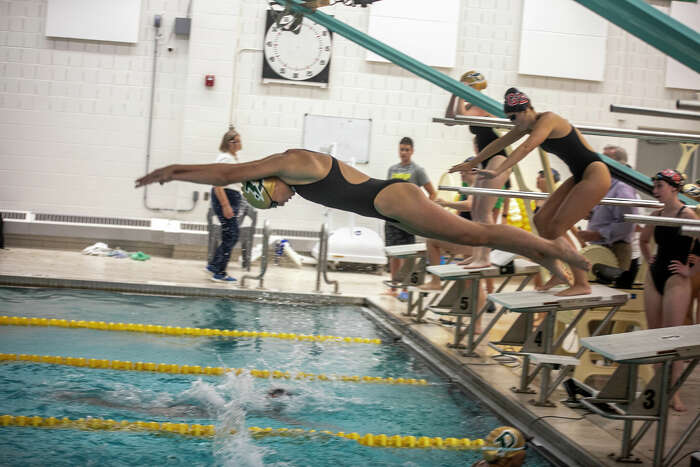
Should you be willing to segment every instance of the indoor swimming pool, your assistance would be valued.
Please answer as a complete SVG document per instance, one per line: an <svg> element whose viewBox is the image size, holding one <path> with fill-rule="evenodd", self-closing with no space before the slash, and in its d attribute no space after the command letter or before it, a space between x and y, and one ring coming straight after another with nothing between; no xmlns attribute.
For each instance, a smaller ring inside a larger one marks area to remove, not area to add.
<svg viewBox="0 0 700 467"><path fill-rule="evenodd" d="M77 419L91 417L104 419L214 425L218 434L212 438L137 430L112 431L0 426L0 464L5 465L270 465L469 465L482 457L477 450L370 447L353 440L321 433L347 433L480 439L503 423L478 401L472 400L435 371L418 355L377 326L358 305L313 305L285 302L158 296L64 289L0 288L0 316L53 319L54 326L13 324L0 325L0 353L82 358L98 367L100 361L143 362L241 369L224 374L181 374L165 371L128 371L26 361L7 361L0 364L0 414ZM112 323L131 323L187 328L247 331L245 336L211 336L105 330L63 326L59 320ZM303 429L303 435L251 437L249 427ZM551 465L531 448L525 466Z"/></svg>

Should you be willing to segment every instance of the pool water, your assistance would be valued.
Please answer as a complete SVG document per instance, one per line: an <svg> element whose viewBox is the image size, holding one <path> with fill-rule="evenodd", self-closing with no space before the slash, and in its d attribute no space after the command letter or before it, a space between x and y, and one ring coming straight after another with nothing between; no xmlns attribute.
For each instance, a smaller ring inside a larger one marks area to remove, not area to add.
<svg viewBox="0 0 700 467"><path fill-rule="evenodd" d="M144 432L115 432L15 427L0 427L0 465L270 465L295 466L352 465L468 465L481 458L480 452L427 449L372 448L347 439L320 436L251 438L246 427L296 428L391 435L469 438L484 438L493 428L505 424L432 371L422 359L384 333L356 306L313 306L290 303L136 295L103 292L22 288L0 288L0 315L167 325L174 326L345 336L383 339L381 345L299 341L259 338L193 337L49 327L0 326L0 352L258 369L313 373L427 379L428 385L397 385L252 378L248 375L205 376L106 370L23 362L0 363L0 414L79 418L87 417L216 425L218 431L238 430L238 434L204 438ZM550 465L532 449L525 465ZM269 397L269 390L285 389L280 397Z"/></svg>

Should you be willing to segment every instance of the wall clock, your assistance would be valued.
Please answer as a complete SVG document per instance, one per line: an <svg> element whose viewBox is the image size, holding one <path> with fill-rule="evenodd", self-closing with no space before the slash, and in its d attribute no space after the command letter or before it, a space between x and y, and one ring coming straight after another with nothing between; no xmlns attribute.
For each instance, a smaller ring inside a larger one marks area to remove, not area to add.
<svg viewBox="0 0 700 467"><path fill-rule="evenodd" d="M297 31L284 30L284 25L294 20L294 15L287 15L281 18L279 26L275 20L278 13L268 10L267 14L263 53L263 68L262 77L264 83L273 82L292 84L303 84L327 87L329 79L329 74L332 46L332 33L326 28L304 17Z"/></svg>

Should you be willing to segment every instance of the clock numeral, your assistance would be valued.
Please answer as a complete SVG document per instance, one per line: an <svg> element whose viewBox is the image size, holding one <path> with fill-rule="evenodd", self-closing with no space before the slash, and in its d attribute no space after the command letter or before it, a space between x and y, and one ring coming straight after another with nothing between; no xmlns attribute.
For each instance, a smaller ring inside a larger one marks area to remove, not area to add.
<svg viewBox="0 0 700 467"><path fill-rule="evenodd" d="M323 49L327 52L330 51L330 46L327 46Z"/></svg>
<svg viewBox="0 0 700 467"><path fill-rule="evenodd" d="M281 68L279 71L280 74L284 74L286 73L286 69L285 68Z"/></svg>
<svg viewBox="0 0 700 467"><path fill-rule="evenodd" d="M275 62L275 57L269 57L269 61L271 62Z"/></svg>
<svg viewBox="0 0 700 467"><path fill-rule="evenodd" d="M298 77L299 79L299 75L298 73L294 73L293 76L293 78L297 79Z"/></svg>
<svg viewBox="0 0 700 467"><path fill-rule="evenodd" d="M320 65L325 65L326 63L326 61L325 60L321 60L319 61Z"/></svg>
<svg viewBox="0 0 700 467"><path fill-rule="evenodd" d="M306 74L307 77L311 77L312 76L312 72L311 71L307 71Z"/></svg>

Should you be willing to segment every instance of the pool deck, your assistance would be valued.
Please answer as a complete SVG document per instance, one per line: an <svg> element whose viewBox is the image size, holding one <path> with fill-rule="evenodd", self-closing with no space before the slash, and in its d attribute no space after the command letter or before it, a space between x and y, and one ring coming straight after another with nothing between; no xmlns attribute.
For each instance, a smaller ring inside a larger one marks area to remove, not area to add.
<svg viewBox="0 0 700 467"><path fill-rule="evenodd" d="M74 251L15 248L0 249L0 283L16 283L14 278L23 278L29 281L51 279L129 284L148 286L176 287L210 291L214 293L239 288L235 285L211 282L203 270L204 263L199 261L154 257L145 262L107 257L86 256ZM482 379L482 383L497 391L502 397L536 417L553 416L579 418L582 412L572 410L560 404L553 408L537 407L527 403L534 395L513 393L510 388L518 383L520 370L495 363L489 356L496 353L483 343L477 350L483 358L466 358L445 346L453 339L453 328L431 323L417 324L401 314L405 309L405 305L392 296L382 294L387 290L381 280L387 278L386 274L330 271L328 275L330 280L339 280L341 296L333 295L331 286L323 284L321 289L332 299L365 299L390 314L392 322L399 324L433 345L439 355L456 365L468 368ZM547 418L537 421L559 432L586 450L599 465L622 465L611 460L608 455L619 450L623 422L604 419L596 415L589 415L581 420ZM308 266L301 269L270 265L264 279L264 284L269 292L288 294L312 294L316 286L316 270ZM697 368L681 389L681 396L689 411L683 413L670 412L666 449L670 447L700 410L700 369ZM646 434L633 453L643 461L642 465L650 465L655 432L654 428ZM516 315L511 313L504 316L491 331L489 340L497 340L504 333ZM696 432L681 453L700 449L700 433ZM239 279L244 273L233 262L228 272ZM556 401L567 398L565 392L558 388L549 399ZM259 294L257 281L248 281L250 294ZM250 274L257 274L258 270L255 265ZM484 326L493 315L486 315Z"/></svg>

